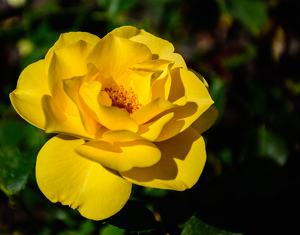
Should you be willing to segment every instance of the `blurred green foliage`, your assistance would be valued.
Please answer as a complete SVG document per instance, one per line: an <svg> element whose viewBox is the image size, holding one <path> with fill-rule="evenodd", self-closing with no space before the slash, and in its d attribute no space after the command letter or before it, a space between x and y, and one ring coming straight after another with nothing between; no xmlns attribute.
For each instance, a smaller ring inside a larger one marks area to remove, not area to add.
<svg viewBox="0 0 300 235"><path fill-rule="evenodd" d="M116 234L224 234L293 234L299 230L298 224L300 173L299 169L300 145L300 69L300 2L296 0L92 0L61 0L57 1L43 0L0 0L0 119L0 234L36 234L40 235L57 234L61 235ZM177 52L183 55L189 67L203 75L210 84L210 92L221 115L212 128L204 134L207 146L207 163L198 183L190 190L179 192L151 189L135 186L130 200L120 212L105 221L92 221L84 219L77 211L48 201L37 187L34 172L35 159L40 148L50 136L30 125L20 118L12 108L7 95L15 89L17 79L21 71L29 64L43 58L48 50L62 33L70 31L86 31L102 37L116 27L128 24L142 28L173 43Z"/></svg>

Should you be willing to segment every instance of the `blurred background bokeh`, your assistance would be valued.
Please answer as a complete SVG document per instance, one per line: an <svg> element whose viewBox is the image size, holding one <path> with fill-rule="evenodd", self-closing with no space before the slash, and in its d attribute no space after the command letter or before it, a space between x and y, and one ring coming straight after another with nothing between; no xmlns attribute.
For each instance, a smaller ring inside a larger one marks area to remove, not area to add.
<svg viewBox="0 0 300 235"><path fill-rule="evenodd" d="M0 0L0 190L0 234L76 235L141 234L216 234L297 234L299 229L300 193L300 56L300 0L71 0ZM210 92L220 113L218 120L212 128L204 134L207 147L207 163L198 183L191 189L184 192L176 192L152 189L135 186L130 200L122 211L106 221L89 221L80 216L78 212L59 204L53 204L47 200L37 187L34 171L35 162L38 151L51 136L25 122L12 108L8 96L15 88L19 74L29 64L43 58L48 50L62 33L72 31L86 31L102 37L114 28L123 25L131 25L141 28L173 43L176 51L182 55L190 68L202 74L210 85Z"/></svg>

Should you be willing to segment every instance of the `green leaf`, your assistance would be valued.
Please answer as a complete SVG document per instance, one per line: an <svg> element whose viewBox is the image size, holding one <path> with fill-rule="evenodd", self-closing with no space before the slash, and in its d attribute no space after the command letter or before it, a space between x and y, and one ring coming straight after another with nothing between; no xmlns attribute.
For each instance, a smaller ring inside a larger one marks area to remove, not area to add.
<svg viewBox="0 0 300 235"><path fill-rule="evenodd" d="M122 210L113 216L105 220L106 223L116 226L116 227L130 231L139 231L152 230L156 228L157 227L157 223L152 212L142 203L138 201L129 200L126 204Z"/></svg>
<svg viewBox="0 0 300 235"><path fill-rule="evenodd" d="M218 77L213 77L210 84L209 88L210 90L211 96L215 103L215 105L219 112L219 116L218 120L220 120L225 108L226 98L226 92L227 88L225 82L221 79Z"/></svg>
<svg viewBox="0 0 300 235"><path fill-rule="evenodd" d="M286 162L288 158L288 148L286 143L284 139L280 136L268 130L266 130L264 126L259 130L259 151L261 156L270 158L275 161L278 165L283 166Z"/></svg>
<svg viewBox="0 0 300 235"><path fill-rule="evenodd" d="M205 223L199 219L195 216L192 216L185 224L183 229L181 235L234 235L234 233L233 233L219 229L210 225Z"/></svg>
<svg viewBox="0 0 300 235"><path fill-rule="evenodd" d="M79 231L76 231L76 235L88 235L92 233L95 229L95 225L94 225L93 221L89 220L85 220L81 225Z"/></svg>
<svg viewBox="0 0 300 235"><path fill-rule="evenodd" d="M226 68L228 69L232 69L236 68L241 65L246 63L251 60L257 55L257 51L256 47L250 44L245 46L245 51L241 53L238 53L234 55L223 59L223 63Z"/></svg>
<svg viewBox="0 0 300 235"><path fill-rule="evenodd" d="M146 196L157 197L161 197L165 196L168 192L167 190L161 189L152 188L144 187L143 190L143 194L148 195Z"/></svg>
<svg viewBox="0 0 300 235"><path fill-rule="evenodd" d="M46 140L45 134L28 124L24 122L6 121L1 121L0 124L0 187L5 193L9 195L14 194L18 192L23 189L27 181L28 176L32 170L34 166L37 153L39 149Z"/></svg>
<svg viewBox="0 0 300 235"><path fill-rule="evenodd" d="M0 173L0 181L1 189L7 194L12 194L16 193L22 189L27 181L28 176L33 168L35 161L35 156L33 157L25 153L22 154L15 149L7 149L0 152L0 166L1 164Z"/></svg>
<svg viewBox="0 0 300 235"><path fill-rule="evenodd" d="M268 14L267 10L267 5L265 1L255 0L231 0L227 1L227 9L232 16L238 20L248 29L255 35L258 35L261 31L263 27L267 20Z"/></svg>
<svg viewBox="0 0 300 235"><path fill-rule="evenodd" d="M0 145L2 148L11 147L15 147L19 145L25 137L26 136L25 132L26 132L24 127L25 126L20 123L12 121L4 121L0 123Z"/></svg>
<svg viewBox="0 0 300 235"><path fill-rule="evenodd" d="M42 147L45 142L46 142L47 138L47 136L44 131L41 130L25 122L19 122L13 121L9 120L11 121L1 121L0 124L0 147L3 148L17 148L22 147L26 151L34 149L35 151Z"/></svg>
<svg viewBox="0 0 300 235"><path fill-rule="evenodd" d="M99 235L113 235L111 234L118 235L123 235L125 234L125 230L123 230L108 224L108 226L107 224L104 228L103 227L100 231Z"/></svg>
<svg viewBox="0 0 300 235"><path fill-rule="evenodd" d="M105 1L99 1L99 4L103 4L107 9L108 13L110 16L114 16L123 12L126 12L130 10L136 4L137 0L113 0L107 1L107 0Z"/></svg>

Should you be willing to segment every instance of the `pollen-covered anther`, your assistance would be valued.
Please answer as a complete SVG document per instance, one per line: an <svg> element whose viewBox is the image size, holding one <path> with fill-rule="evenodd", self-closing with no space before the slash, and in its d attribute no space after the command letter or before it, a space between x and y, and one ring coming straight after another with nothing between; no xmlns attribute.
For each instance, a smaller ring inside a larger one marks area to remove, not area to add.
<svg viewBox="0 0 300 235"><path fill-rule="evenodd" d="M115 84L113 84L113 86L109 88L104 88L104 91L107 92L107 93L112 101L112 106L118 107L127 113L130 114L134 113L137 110L142 107L142 104L138 102L138 97L133 91L129 92L121 85L119 86L119 90Z"/></svg>

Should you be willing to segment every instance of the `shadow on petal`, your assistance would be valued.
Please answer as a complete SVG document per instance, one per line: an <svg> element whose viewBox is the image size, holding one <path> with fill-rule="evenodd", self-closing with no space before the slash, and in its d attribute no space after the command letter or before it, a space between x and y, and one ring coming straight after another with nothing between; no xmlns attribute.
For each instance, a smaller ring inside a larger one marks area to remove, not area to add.
<svg viewBox="0 0 300 235"><path fill-rule="evenodd" d="M183 84L181 75L180 74L180 68L175 68L170 71L172 79L172 81L170 89L169 98L168 100L172 102L173 102L182 97L185 96L186 92Z"/></svg>
<svg viewBox="0 0 300 235"><path fill-rule="evenodd" d="M129 171L120 173L123 177L133 183L148 187L168 189L181 190L192 187L197 181L203 169L206 158L205 146L204 141L200 134L192 128L188 128L187 130L168 140L154 144L160 149L162 155L161 160L156 164L150 167L142 168L134 168Z"/></svg>
<svg viewBox="0 0 300 235"><path fill-rule="evenodd" d="M102 141L90 141L84 144L77 147L75 151L81 156L99 163L103 166L120 172L128 171L134 167L146 167L151 166L155 164L160 160L161 154L160 150L152 143L146 140L133 140L135 141L123 142L119 142L109 143Z"/></svg>
<svg viewBox="0 0 300 235"><path fill-rule="evenodd" d="M171 138L175 136L182 131L182 130L186 125L186 119L192 116L197 112L197 108L198 108L197 104L193 102L187 102L186 105L174 108L170 110L164 112L159 115L164 115L168 112L173 111L175 115L174 116L164 127L158 138L154 142L159 142L164 141Z"/></svg>

